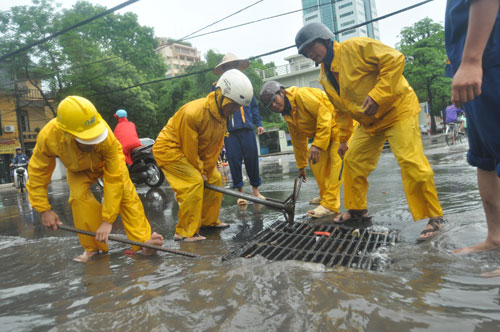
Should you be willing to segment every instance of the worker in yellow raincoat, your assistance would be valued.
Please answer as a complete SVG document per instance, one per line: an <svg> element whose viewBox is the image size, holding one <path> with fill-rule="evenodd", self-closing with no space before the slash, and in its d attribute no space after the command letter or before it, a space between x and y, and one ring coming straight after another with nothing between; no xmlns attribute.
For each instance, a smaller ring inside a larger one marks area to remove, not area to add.
<svg viewBox="0 0 500 332"><path fill-rule="evenodd" d="M325 93L319 89L303 87L290 87L286 89L275 81L268 81L263 85L259 96L262 104L283 115L288 127L299 172L299 177L306 178L305 168L309 162L320 191L321 202L318 207L306 213L315 218L338 214L340 203L340 188L342 183L340 175L341 159L337 151L339 143L338 129L334 117L334 109ZM313 139L310 149L308 149L308 139Z"/></svg>
<svg viewBox="0 0 500 332"><path fill-rule="evenodd" d="M168 122L159 135L154 144L153 153L158 166L162 169L168 182L176 194L176 198L179 205L178 220L174 240L181 241L194 241L205 240L204 236L198 234L201 227L227 228L227 224L221 222L218 217L222 198L222 194L204 188L204 182L214 185L222 185L221 176L217 170L216 165L221 150L226 129L227 117L239 110L241 106L248 106L252 100L253 92L252 84L246 76L237 69L232 69L224 73L217 82L216 89L205 97L188 103L181 107Z"/></svg>
<svg viewBox="0 0 500 332"><path fill-rule="evenodd" d="M27 185L31 204L42 216L43 225L55 230L62 223L56 213L51 209L47 189L58 157L66 167L67 179L70 191L69 203L72 209L74 223L77 228L96 233L96 237L78 234L80 242L85 252L74 260L85 262L100 251L108 252L107 238L112 228L112 224L120 212L125 232L130 240L162 246L163 237L156 233L151 234L151 227L144 213L142 204L129 177L121 146L109 127L89 100L78 96L70 96L62 100L57 109L57 117L44 126L37 137L37 142L28 169L30 176ZM89 188L100 176L104 180L104 197L102 205L96 200ZM142 254L151 255L156 251L144 248ZM134 253L142 248L133 246Z"/></svg>
<svg viewBox="0 0 500 332"><path fill-rule="evenodd" d="M367 206L368 176L375 168L385 141L387 140L401 168L402 180L408 203L414 220L429 218L429 222L419 237L420 241L436 236L444 221L433 178L433 172L424 154L418 124L419 103L416 94L403 76L405 59L402 53L376 40L364 37L352 38L340 43L333 41L334 36L325 25L315 22L306 25L299 30L295 39L298 52L315 61L317 65L321 64L321 70L319 79L336 111L336 121L339 126L340 134L339 154L343 158L345 154L344 203L347 210L337 221L342 222L354 217L360 217L367 214ZM352 120L358 121L360 125L348 147L347 142L352 133Z"/></svg>

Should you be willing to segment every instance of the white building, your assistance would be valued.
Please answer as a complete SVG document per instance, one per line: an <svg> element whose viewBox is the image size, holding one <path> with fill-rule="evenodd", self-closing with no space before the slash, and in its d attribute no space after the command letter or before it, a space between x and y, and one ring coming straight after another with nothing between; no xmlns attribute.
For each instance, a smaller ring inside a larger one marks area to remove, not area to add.
<svg viewBox="0 0 500 332"><path fill-rule="evenodd" d="M343 41L350 38L362 36L379 39L379 33L378 22L373 23L353 29L347 29L350 27L370 20L377 17L377 13L375 5L375 0L342 0L338 1L324 0L302 0L303 12L303 23L320 22L326 25L335 35L336 41ZM347 30L338 34L336 32L346 30Z"/></svg>
<svg viewBox="0 0 500 332"><path fill-rule="evenodd" d="M160 45L156 51L163 57L165 62L168 66L168 70L166 74L167 77L172 77L184 72L185 68L197 62L201 61L201 56L199 51L195 48L189 45L178 43L173 42L169 42L167 38L160 38Z"/></svg>

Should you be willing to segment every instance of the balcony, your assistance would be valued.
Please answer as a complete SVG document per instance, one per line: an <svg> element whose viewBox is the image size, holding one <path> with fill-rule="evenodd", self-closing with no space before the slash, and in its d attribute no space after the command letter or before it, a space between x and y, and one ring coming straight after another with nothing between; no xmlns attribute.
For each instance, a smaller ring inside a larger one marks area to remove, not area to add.
<svg viewBox="0 0 500 332"><path fill-rule="evenodd" d="M262 79L268 79L274 77L286 75L300 72L306 70L314 68L315 66L314 62L306 59L283 65L272 68L270 68L263 70L259 70L259 74Z"/></svg>

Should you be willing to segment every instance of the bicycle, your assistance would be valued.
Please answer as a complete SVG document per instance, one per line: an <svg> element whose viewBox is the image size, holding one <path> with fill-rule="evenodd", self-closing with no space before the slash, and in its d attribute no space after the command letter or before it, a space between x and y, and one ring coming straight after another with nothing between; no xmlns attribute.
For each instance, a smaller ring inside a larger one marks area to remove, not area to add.
<svg viewBox="0 0 500 332"><path fill-rule="evenodd" d="M459 134L457 126L457 123L452 122L446 124L445 139L448 146L456 144L457 141L461 143L462 143L461 135Z"/></svg>

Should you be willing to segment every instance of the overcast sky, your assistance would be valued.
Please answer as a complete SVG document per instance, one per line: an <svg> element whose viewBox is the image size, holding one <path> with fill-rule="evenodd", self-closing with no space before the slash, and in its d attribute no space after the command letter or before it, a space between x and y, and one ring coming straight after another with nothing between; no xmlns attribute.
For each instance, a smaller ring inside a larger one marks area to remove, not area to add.
<svg viewBox="0 0 500 332"><path fill-rule="evenodd" d="M137 14L141 25L153 27L157 37L181 38L238 10L257 2L257 0L141 0L119 11L120 14L129 11ZM220 53L231 52L242 58L250 57L293 45L295 35L302 25L302 14L301 11L281 17L263 21L241 27L188 40L204 55L210 48ZM446 0L435 0L424 5L381 21L379 23L381 41L391 46L395 46L398 41L398 34L403 27L409 26L423 18L428 17L438 22L443 22ZM207 32L292 11L301 9L301 0L264 0L250 8L200 32ZM380 16L417 3L422 0L376 0L376 7ZM296 48L263 58L264 62L274 61L278 65L286 63L282 58L296 53ZM4 11L13 6L31 4L30 0L1 0L0 5L0 10ZM91 3L98 4L111 8L126 0L92 0ZM63 7L70 8L77 0L59 0Z"/></svg>

